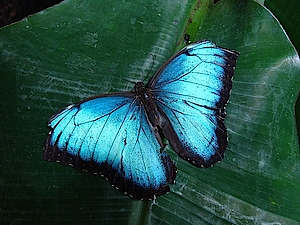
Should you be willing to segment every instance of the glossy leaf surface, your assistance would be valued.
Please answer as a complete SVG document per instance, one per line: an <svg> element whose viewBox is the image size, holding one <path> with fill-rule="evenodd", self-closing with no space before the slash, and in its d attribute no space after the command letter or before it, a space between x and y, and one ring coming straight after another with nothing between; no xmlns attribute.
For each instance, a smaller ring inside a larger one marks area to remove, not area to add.
<svg viewBox="0 0 300 225"><path fill-rule="evenodd" d="M139 2L113 2L68 0L47 10L0 30L0 83L1 137L0 218L3 223L88 224L224 224L267 223L298 224L300 220L298 205L300 201L300 172L299 152L294 115L294 106L299 90L299 58L279 24L266 9L257 3L250 1L223 0L214 5L204 2L199 5L190 1L167 2L163 1ZM48 131L46 124L52 114L69 104L100 93L131 90L134 84L123 80L119 77L134 81L146 80L167 60L183 46L184 33L189 33L191 42L207 38L220 46L239 51L240 55L237 64L230 101L227 107L226 124L229 136L229 147L222 162L209 169L199 169L177 158L169 148L169 152L178 169L176 184L171 186L171 193L160 197L153 203L134 201L114 190L104 179L76 171L70 168L43 161L41 156L44 140Z"/></svg>

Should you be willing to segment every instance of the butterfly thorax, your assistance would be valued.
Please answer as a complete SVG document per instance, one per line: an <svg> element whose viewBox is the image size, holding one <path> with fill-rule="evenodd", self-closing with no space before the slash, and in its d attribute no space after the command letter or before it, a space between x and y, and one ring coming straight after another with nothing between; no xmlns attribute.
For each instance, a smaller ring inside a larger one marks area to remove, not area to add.
<svg viewBox="0 0 300 225"><path fill-rule="evenodd" d="M155 100L151 92L151 89L148 88L144 86L145 85L141 82L137 82L135 86L135 92L139 102L144 108L145 110L150 123L155 127L160 126L160 118L156 103L155 104Z"/></svg>

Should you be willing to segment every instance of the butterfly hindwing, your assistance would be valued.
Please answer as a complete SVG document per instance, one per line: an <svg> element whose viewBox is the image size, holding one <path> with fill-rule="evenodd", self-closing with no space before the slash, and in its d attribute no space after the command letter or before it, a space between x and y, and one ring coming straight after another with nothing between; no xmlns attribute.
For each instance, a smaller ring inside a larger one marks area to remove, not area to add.
<svg viewBox="0 0 300 225"><path fill-rule="evenodd" d="M169 191L169 184L174 183L176 168L169 156L163 151L161 151L163 147L157 139L156 132L148 121L143 107L139 103L132 92L124 92L99 96L68 107L55 115L50 120L48 124L51 130L46 141L43 156L46 160L59 162L65 165L70 165L80 170L101 174L109 180L111 184L133 198L140 199L152 199Z"/></svg>
<svg viewBox="0 0 300 225"><path fill-rule="evenodd" d="M173 148L182 158L199 167L208 167L223 158L225 150L227 146L227 132L224 124L225 110L225 106L229 98L230 91L232 87L232 78L238 54L237 52L218 47L214 44L208 41L202 41L193 44L183 49L169 60L154 76L146 86L150 88L162 115L166 118L166 123L161 126L164 134Z"/></svg>

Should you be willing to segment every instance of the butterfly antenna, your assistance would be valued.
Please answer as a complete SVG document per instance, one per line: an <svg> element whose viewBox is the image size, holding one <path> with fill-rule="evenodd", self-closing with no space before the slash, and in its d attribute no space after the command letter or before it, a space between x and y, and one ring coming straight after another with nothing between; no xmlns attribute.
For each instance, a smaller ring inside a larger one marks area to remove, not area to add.
<svg viewBox="0 0 300 225"><path fill-rule="evenodd" d="M121 77L119 76L109 69L107 70L110 72L116 77L124 81L126 81L133 84L136 84L136 82L130 80L123 77Z"/></svg>
<svg viewBox="0 0 300 225"><path fill-rule="evenodd" d="M146 77L144 78L142 82L144 83L145 81L149 76L153 69L155 61L155 55L154 55L151 53L150 53L152 57L152 64L150 69ZM136 82L130 80L123 77L121 77L114 73L112 70L108 69L108 71L116 77L117 77L122 80L125 81L130 82L128 83L136 84Z"/></svg>
<svg viewBox="0 0 300 225"><path fill-rule="evenodd" d="M143 80L142 82L143 82L144 84L145 80L149 80L146 78L148 78L152 71L154 66L155 60L155 55L151 53L150 53L152 57L152 64L150 69L147 75Z"/></svg>

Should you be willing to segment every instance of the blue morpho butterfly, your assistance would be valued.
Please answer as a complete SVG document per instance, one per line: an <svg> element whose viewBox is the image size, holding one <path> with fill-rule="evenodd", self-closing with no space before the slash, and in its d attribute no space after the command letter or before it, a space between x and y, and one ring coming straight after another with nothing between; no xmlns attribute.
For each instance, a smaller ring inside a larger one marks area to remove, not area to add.
<svg viewBox="0 0 300 225"><path fill-rule="evenodd" d="M57 162L66 165L71 165L77 169L101 175L107 179L115 188L136 199L152 199L170 191L168 184L174 184L177 168L165 150L161 135L167 138L174 151L183 159L198 167L209 167L223 158L227 143L227 132L224 124L225 112L225 106L228 100L232 86L232 81L238 53L228 49L218 47L210 41L204 40L190 45L184 48L167 61L150 80L145 86L142 82L137 82L133 91L102 94L69 106L50 118L48 126L51 130L45 142L43 156L45 160Z"/></svg>

